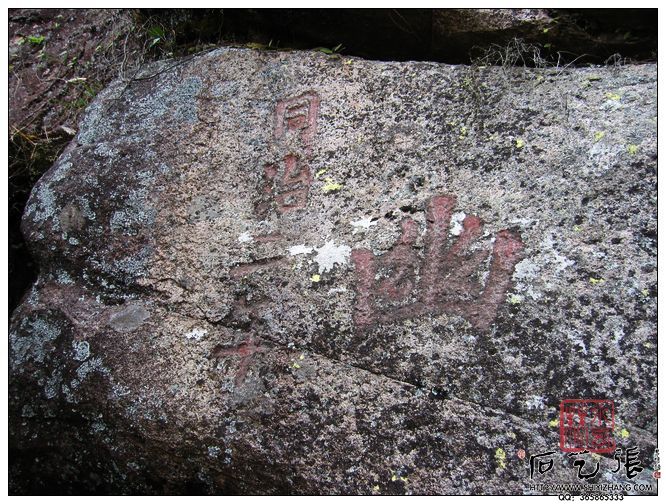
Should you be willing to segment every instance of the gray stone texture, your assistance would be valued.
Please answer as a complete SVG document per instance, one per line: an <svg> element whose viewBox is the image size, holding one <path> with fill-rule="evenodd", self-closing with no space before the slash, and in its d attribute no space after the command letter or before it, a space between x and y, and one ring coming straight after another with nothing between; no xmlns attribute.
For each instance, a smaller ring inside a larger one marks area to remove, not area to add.
<svg viewBox="0 0 666 504"><path fill-rule="evenodd" d="M657 313L656 232L657 82L656 65L533 69L376 62L311 53L221 49L194 57L150 65L133 81L115 81L89 106L76 138L34 189L24 216L23 231L42 268L39 279L13 316L10 333L10 491L24 492L55 485L63 491L175 493L496 494L538 493L529 483L579 482L572 459L559 451L559 404L562 399L589 398L614 400L617 447L640 446L644 470L635 480L650 483L657 436ZM626 482L610 454L586 458L602 467L593 482ZM556 450L554 471L529 479L529 455Z"/></svg>

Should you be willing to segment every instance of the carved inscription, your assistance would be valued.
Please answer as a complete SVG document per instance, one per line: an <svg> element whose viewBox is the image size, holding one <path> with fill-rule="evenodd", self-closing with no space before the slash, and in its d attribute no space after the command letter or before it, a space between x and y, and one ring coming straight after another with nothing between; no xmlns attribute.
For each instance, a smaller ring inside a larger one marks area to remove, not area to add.
<svg viewBox="0 0 666 504"><path fill-rule="evenodd" d="M316 93L311 91L278 101L275 111L275 122L273 134L275 146L280 153L279 159L265 163L262 167L262 179L259 198L255 205L255 214L262 219L274 210L281 214L304 208L307 204L312 177L309 163L312 141L316 132L317 117L320 101ZM255 354L264 350L253 338L258 317L257 313L267 301L261 296L239 293L233 303L234 308L229 319L230 324L247 332L247 340L234 347L217 347L212 354L217 358L235 357L239 359L238 368L235 378L235 385L240 385L246 377L251 362ZM262 270L272 270L283 265L283 258L279 256L236 265L229 272L230 278L239 281ZM271 233L254 237L258 243L269 243L283 240L281 233Z"/></svg>
<svg viewBox="0 0 666 504"><path fill-rule="evenodd" d="M281 100L277 103L276 110L276 115L275 138L279 139L283 137L290 131L299 133L303 146L306 150L310 148L312 140L315 134L320 101L319 96L315 93L310 91L297 96Z"/></svg>
<svg viewBox="0 0 666 504"><path fill-rule="evenodd" d="M263 219L274 209L280 214L306 208L312 177L308 161L312 157L311 148L316 129L320 98L312 91L278 101L276 108L274 136L278 147L284 151L279 161L266 163L263 167L262 181L259 198L255 206L255 214Z"/></svg>
<svg viewBox="0 0 666 504"><path fill-rule="evenodd" d="M402 222L402 235L390 251L377 257L368 249L354 249L351 257L355 267L358 280L354 321L358 328L431 314L447 313L464 316L476 329L487 330L492 322L509 286L514 267L520 259L523 243L518 235L507 230L499 231L491 252L479 246L483 223L477 216L467 216L462 223L463 231L454 243L449 243L449 229L456 198L444 195L432 198L426 212L427 226L424 255L421 259L414 247L418 234L418 225L410 218ZM481 278L488 258L491 262L485 281Z"/></svg>
<svg viewBox="0 0 666 504"><path fill-rule="evenodd" d="M266 347L260 346L253 338L249 333L247 339L235 346L227 347L218 346L213 351L213 357L220 358L227 356L231 356L238 359L238 367L235 376L235 385L238 386L243 382L248 373L250 363L256 353L263 352Z"/></svg>

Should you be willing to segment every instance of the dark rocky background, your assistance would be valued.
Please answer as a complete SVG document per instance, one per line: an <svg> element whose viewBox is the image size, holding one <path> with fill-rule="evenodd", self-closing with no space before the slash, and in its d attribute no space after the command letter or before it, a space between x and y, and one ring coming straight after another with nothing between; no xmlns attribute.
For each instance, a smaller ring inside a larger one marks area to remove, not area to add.
<svg viewBox="0 0 666 504"><path fill-rule="evenodd" d="M130 75L145 61L192 54L221 45L237 45L268 50L312 49L387 61L423 60L445 62L535 66L550 65L622 64L657 60L657 18L655 9L527 9L523 10L393 9L170 9L112 10L10 9L9 16L9 307L11 313L38 274L19 229L20 220L32 186L56 159L76 132L79 117L96 94L118 75Z"/></svg>

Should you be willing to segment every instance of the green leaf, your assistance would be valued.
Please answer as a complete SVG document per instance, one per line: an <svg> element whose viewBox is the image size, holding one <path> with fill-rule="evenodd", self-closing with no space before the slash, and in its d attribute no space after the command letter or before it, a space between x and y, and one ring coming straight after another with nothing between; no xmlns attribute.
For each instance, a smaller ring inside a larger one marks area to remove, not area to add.
<svg viewBox="0 0 666 504"><path fill-rule="evenodd" d="M27 37L27 40L31 43L37 45L44 43L45 37L41 35L34 36L36 35L31 35Z"/></svg>
<svg viewBox="0 0 666 504"><path fill-rule="evenodd" d="M160 38L164 37L165 34L164 29L160 26L151 26L147 31L148 36L152 38Z"/></svg>

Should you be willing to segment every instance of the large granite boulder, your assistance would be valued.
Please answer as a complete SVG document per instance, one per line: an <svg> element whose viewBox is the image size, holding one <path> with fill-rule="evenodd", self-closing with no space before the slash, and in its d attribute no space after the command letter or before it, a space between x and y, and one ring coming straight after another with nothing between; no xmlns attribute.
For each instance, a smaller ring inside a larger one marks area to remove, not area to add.
<svg viewBox="0 0 666 504"><path fill-rule="evenodd" d="M547 493L541 483L580 482L574 457L560 450L560 402L568 398L613 400L614 423L601 426L618 449L639 448L644 470L632 479L615 470L614 453L606 449L580 456L601 468L589 482L632 484L628 492L649 493L657 437L656 174L656 65L535 70L416 63L381 63L309 53L284 53L226 49L146 67L133 81L114 81L91 105L75 139L33 191L23 221L23 231L42 268L39 279L13 316L10 333L10 476L12 492L239 493ZM530 476L530 457L553 450L554 470Z"/></svg>

